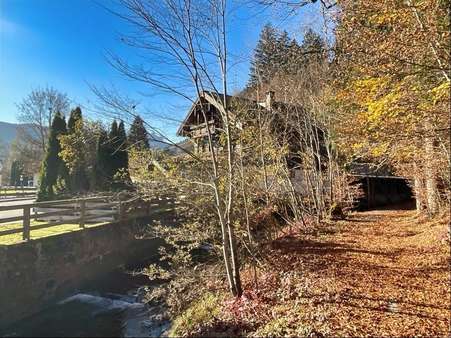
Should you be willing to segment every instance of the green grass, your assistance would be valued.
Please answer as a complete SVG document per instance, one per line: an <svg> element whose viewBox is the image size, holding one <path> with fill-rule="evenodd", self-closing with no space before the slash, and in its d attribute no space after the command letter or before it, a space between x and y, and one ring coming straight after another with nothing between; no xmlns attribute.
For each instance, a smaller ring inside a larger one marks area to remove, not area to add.
<svg viewBox="0 0 451 338"><path fill-rule="evenodd" d="M37 239L45 237L59 235L65 233L83 230L79 226L79 224L73 224L69 223L41 229L33 230L33 226L49 223L45 221L33 221L31 224L31 229L30 234L31 240ZM22 236L22 232L19 233L6 235L0 235L0 245L8 245L15 244L19 243L23 241ZM0 232L3 230L18 229L22 229L22 223L10 223L8 224L0 224ZM84 228L89 228L96 227L102 225L110 223L108 222L103 222L99 223L86 224Z"/></svg>
<svg viewBox="0 0 451 338"><path fill-rule="evenodd" d="M3 190L5 189L0 189L0 196L6 194L13 194L30 193L34 193L37 191L34 189L23 189L25 190L19 189L11 189Z"/></svg>

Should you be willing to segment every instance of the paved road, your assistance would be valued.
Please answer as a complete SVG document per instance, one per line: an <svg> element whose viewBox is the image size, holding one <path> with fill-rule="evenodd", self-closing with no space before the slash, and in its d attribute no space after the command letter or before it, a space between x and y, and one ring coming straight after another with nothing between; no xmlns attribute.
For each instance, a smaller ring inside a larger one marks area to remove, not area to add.
<svg viewBox="0 0 451 338"><path fill-rule="evenodd" d="M0 206L10 206L15 205L32 204L34 201L34 199L24 199L22 200L12 200L14 201L8 200L0 200ZM10 217L21 216L23 215L23 211L24 210L20 209L18 210L0 211L0 219Z"/></svg>

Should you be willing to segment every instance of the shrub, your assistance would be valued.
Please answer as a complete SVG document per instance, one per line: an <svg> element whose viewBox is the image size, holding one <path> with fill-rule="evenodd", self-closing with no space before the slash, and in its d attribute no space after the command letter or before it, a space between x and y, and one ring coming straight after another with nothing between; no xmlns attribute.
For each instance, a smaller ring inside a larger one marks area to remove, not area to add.
<svg viewBox="0 0 451 338"><path fill-rule="evenodd" d="M169 333L170 337L187 335L199 327L207 325L212 322L219 315L220 311L221 298L219 296L212 293L207 293L190 306L179 316L175 319Z"/></svg>

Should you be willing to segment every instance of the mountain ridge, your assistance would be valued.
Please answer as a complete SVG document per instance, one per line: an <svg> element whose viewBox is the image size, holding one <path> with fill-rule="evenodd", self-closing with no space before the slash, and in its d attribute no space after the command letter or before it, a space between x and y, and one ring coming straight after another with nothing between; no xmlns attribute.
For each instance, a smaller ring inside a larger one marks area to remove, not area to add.
<svg viewBox="0 0 451 338"><path fill-rule="evenodd" d="M20 127L26 126L29 124L12 123L8 122L0 121L0 143L4 145L9 145L14 141L17 136Z"/></svg>
<svg viewBox="0 0 451 338"><path fill-rule="evenodd" d="M16 138L18 134L20 128L25 126L29 126L30 124L13 123L9 122L0 121L0 146L4 146L8 147ZM168 146L163 143L157 141L163 139L157 135L153 135L151 134L149 138L149 142L152 148L158 148L162 149Z"/></svg>

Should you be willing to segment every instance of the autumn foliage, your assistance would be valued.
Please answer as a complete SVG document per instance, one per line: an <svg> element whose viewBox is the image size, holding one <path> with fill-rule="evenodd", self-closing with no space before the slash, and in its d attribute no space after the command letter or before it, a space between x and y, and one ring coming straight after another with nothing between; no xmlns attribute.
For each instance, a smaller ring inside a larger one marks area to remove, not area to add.
<svg viewBox="0 0 451 338"><path fill-rule="evenodd" d="M338 132L341 151L357 158L364 158L375 163L388 164L400 175L413 179L418 211L426 210L431 214L435 213L449 201L449 136L450 128L449 112L450 88L450 58L449 47L450 41L448 7L450 3L446 1L429 0L425 1L340 1L340 11L337 30L337 55L336 106L340 114Z"/></svg>

